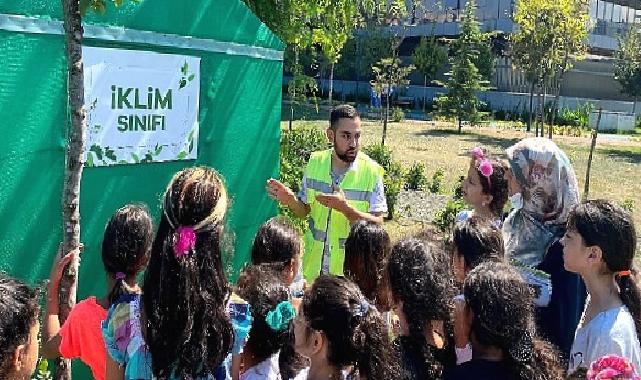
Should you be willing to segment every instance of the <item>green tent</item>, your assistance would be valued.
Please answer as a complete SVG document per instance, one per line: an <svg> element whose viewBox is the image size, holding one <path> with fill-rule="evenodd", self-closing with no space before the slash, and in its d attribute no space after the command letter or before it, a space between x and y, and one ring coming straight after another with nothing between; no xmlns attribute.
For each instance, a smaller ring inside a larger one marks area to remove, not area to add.
<svg viewBox="0 0 641 380"><path fill-rule="evenodd" d="M84 168L81 194L82 240L85 245L79 280L79 299L95 294L102 295L105 290L100 250L102 233L110 214L126 203L139 202L146 203L157 221L159 213L159 199L172 175L185 166L208 165L221 171L233 200L229 218L229 229L235 243L234 255L228 259L232 279L248 256L248 249L259 225L276 212L275 204L265 195L265 180L278 174L283 43L238 0L200 0L196 1L144 0L138 2L127 1L119 8L108 0L105 14L86 13L84 46L134 50L198 57L200 61L199 104L197 111L199 130L197 159ZM46 279L61 235L61 196L63 184L66 131L69 121L66 99L66 66L61 22L62 14L60 2L51 0L0 0L0 56L3 64L0 73L0 108L2 137L0 143L0 269L32 283ZM90 378L86 371L76 372L77 378Z"/></svg>

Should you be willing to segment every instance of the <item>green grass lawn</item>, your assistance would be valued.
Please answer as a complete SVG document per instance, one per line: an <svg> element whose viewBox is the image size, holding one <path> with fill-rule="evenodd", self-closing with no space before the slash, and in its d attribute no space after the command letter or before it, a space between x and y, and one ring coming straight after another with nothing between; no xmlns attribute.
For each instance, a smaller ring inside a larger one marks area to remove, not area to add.
<svg viewBox="0 0 641 380"><path fill-rule="evenodd" d="M387 145L393 150L393 156L407 167L418 160L426 165L428 178L440 167L445 173L445 186L449 193L459 177L467 172L469 161L468 153L474 146L481 146L496 155L505 157L505 149L519 140L534 135L511 129L480 128L466 127L461 135L457 134L454 124L410 121L399 123L390 123L388 127ZM641 142L634 139L630 141L618 142L598 142L593 161L590 185L590 198L604 198L613 200L619 203L629 200L635 201L634 216L637 228L641 234ZM591 138L558 136L553 139L568 155L574 166L581 190L583 192ZM382 124L377 121L364 121L363 146L380 142L382 134ZM293 124L295 128L305 125L323 129L327 127L327 122L319 121L300 121ZM392 222L389 227L396 229L398 223ZM399 230L407 231L409 226L400 226ZM287 122L283 122L282 127L287 129Z"/></svg>

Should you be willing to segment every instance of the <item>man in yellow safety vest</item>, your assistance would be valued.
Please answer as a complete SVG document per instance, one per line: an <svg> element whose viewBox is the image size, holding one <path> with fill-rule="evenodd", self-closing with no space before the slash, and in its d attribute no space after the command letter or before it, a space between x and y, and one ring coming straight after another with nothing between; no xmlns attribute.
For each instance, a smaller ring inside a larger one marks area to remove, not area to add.
<svg viewBox="0 0 641 380"><path fill-rule="evenodd" d="M308 227L305 233L305 253L303 259L303 273L306 280L311 283L319 274L343 275L344 245L352 224L360 220L364 220L381 224L388 209L383 187L383 168L360 150L361 122L357 109L349 105L341 105L331 110L330 125L326 132L328 139L332 142L333 148L312 153L302 180L301 191L297 195L285 185L274 179L267 180L267 191L271 197L287 207L298 217L308 219Z"/></svg>

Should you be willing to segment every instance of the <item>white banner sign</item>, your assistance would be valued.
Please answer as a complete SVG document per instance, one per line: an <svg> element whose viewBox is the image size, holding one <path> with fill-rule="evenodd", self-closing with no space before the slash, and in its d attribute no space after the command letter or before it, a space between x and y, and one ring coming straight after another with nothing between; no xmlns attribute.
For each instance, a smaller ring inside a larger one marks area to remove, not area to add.
<svg viewBox="0 0 641 380"><path fill-rule="evenodd" d="M197 57L105 48L83 47L85 100L87 115L87 140L85 149L86 167L139 163L197 159L200 68L200 59Z"/></svg>

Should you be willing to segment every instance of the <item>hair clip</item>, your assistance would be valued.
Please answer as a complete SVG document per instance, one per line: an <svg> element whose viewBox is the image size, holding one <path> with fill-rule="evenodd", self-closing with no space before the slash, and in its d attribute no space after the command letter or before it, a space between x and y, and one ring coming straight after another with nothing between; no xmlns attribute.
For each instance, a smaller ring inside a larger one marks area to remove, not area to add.
<svg viewBox="0 0 641 380"><path fill-rule="evenodd" d="M268 325L272 330L277 331L282 331L288 328L290 321L294 319L296 315L296 312L292 304L288 301L282 301L272 310L267 313L265 320Z"/></svg>
<svg viewBox="0 0 641 380"><path fill-rule="evenodd" d="M354 316L363 317L369 312L370 306L369 302L367 300L363 300L353 313Z"/></svg>
<svg viewBox="0 0 641 380"><path fill-rule="evenodd" d="M174 243L173 245L175 257L179 259L182 258L192 251L195 247L196 241L196 234L193 227L180 226L176 230L174 236Z"/></svg>

